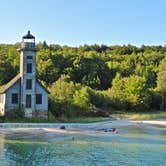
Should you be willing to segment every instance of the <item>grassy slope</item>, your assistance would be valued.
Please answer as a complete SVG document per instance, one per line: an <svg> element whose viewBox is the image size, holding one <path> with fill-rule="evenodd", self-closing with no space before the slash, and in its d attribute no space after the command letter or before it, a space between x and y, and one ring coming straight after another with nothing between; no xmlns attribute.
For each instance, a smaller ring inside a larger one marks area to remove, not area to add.
<svg viewBox="0 0 166 166"><path fill-rule="evenodd" d="M166 120L166 112L161 112L153 113L155 112L140 113L134 113L136 112L132 113L126 113L122 112L124 113L117 113L113 114L113 117L126 118L126 119L139 120L160 120L158 119Z"/></svg>
<svg viewBox="0 0 166 166"><path fill-rule="evenodd" d="M110 121L114 120L113 118L107 117L79 117L75 118L57 118L50 120L51 119L46 120L37 118L30 118L32 119L25 118L13 119L9 119L1 120L0 122L3 123L91 123L95 122Z"/></svg>
<svg viewBox="0 0 166 166"><path fill-rule="evenodd" d="M166 120L166 112L141 112L143 113L133 112L131 113L123 111L124 112L116 112L110 115L113 117L80 117L68 118L64 117L58 118L50 118L50 116L48 120L45 120L37 118L30 118L32 119L24 118L17 118L11 119L0 117L0 122L2 123L7 122L16 123L14 122L21 123L41 123L59 123L57 122L66 123L90 123L94 122L111 121L116 119L114 118L123 118L133 120L157 120L161 119L162 120Z"/></svg>

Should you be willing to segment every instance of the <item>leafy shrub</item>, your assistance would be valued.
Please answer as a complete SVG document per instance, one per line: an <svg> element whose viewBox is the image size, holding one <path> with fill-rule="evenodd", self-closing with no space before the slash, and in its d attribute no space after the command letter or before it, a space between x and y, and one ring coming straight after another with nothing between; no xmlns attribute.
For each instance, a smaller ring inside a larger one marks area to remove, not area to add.
<svg viewBox="0 0 166 166"><path fill-rule="evenodd" d="M77 106L79 108L81 109L79 110L83 110L88 111L90 107L90 99L87 87L83 87L79 90L77 90L73 96L73 104Z"/></svg>
<svg viewBox="0 0 166 166"><path fill-rule="evenodd" d="M24 111L21 109L14 109L16 110L11 110L5 113L5 119L12 119L10 120L15 119L20 119L24 118Z"/></svg>
<svg viewBox="0 0 166 166"><path fill-rule="evenodd" d="M97 91L90 88L88 90L90 98L90 103L96 107L99 108L106 109L111 108L112 104L110 97L109 97L105 91Z"/></svg>
<svg viewBox="0 0 166 166"><path fill-rule="evenodd" d="M146 84L146 79L143 77L141 77L133 75L129 77L123 77L123 78L119 75L117 75L113 81L113 85L111 89L108 92L109 95L111 99L114 104L114 106L120 109L124 109L133 110L131 109L137 110L148 109L149 103L149 90Z"/></svg>

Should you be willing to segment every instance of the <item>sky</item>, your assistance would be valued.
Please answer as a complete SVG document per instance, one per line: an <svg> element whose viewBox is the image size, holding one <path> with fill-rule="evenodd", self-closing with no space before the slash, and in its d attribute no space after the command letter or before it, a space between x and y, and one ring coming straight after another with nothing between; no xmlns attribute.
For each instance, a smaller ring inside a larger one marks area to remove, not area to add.
<svg viewBox="0 0 166 166"><path fill-rule="evenodd" d="M166 45L166 0L0 0L0 43L13 43L20 42L23 35L29 30L35 35L37 42L41 41L45 41L49 44L57 44L73 46L77 46L87 44L99 44L116 45L131 44L139 46L143 44L148 45Z"/></svg>

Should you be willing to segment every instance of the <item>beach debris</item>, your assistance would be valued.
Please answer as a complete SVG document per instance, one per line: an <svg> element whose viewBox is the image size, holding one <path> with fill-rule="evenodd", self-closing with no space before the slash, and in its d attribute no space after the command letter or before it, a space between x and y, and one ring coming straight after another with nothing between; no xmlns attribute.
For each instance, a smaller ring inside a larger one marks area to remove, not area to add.
<svg viewBox="0 0 166 166"><path fill-rule="evenodd" d="M118 130L117 129L113 132L116 134L118 134Z"/></svg>
<svg viewBox="0 0 166 166"><path fill-rule="evenodd" d="M59 127L61 128L59 129L65 130L67 128L63 125Z"/></svg>
<svg viewBox="0 0 166 166"><path fill-rule="evenodd" d="M110 129L106 128L101 128L103 129L99 129L99 131L110 132L114 132L112 133L118 134L118 132L117 128L108 128Z"/></svg>

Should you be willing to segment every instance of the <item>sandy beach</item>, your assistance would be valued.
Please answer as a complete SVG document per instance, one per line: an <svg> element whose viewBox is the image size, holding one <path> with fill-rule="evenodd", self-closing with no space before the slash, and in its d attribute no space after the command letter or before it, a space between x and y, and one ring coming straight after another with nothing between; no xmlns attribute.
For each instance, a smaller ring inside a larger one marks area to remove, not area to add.
<svg viewBox="0 0 166 166"><path fill-rule="evenodd" d="M120 120L110 121L101 122L89 123L42 123L4 123L0 124L0 133L3 134L21 133L30 134L35 134L50 133L69 134L92 133L95 132L102 132L105 130L109 130L115 128L118 130L129 126L130 127L149 128L151 129L155 127L166 127L166 120L157 120L135 121L123 119L118 119ZM65 129L60 129L61 126L65 126Z"/></svg>

